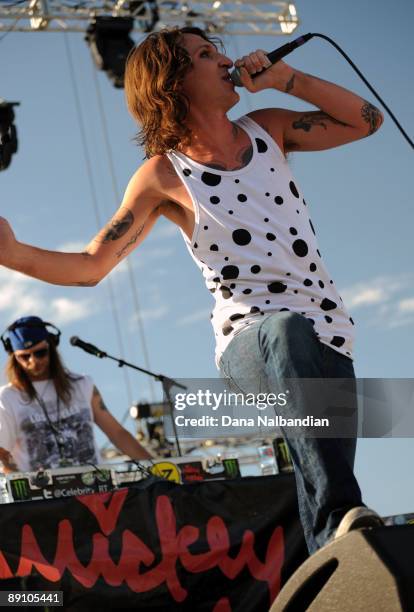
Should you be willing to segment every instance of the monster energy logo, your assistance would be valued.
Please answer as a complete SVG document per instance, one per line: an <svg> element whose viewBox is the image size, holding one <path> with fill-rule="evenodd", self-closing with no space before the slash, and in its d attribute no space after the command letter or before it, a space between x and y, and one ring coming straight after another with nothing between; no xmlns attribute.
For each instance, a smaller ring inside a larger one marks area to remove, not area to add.
<svg viewBox="0 0 414 612"><path fill-rule="evenodd" d="M10 483L12 494L13 500L25 500L30 499L30 491L28 481L25 477L21 479L11 480Z"/></svg>
<svg viewBox="0 0 414 612"><path fill-rule="evenodd" d="M292 465L292 463L289 450L287 445L284 439L278 439L277 441L277 445L278 461L280 461L281 467L284 467Z"/></svg>
<svg viewBox="0 0 414 612"><path fill-rule="evenodd" d="M230 458L228 459L223 459L223 464L225 471L226 475L230 478L235 478L239 476L240 476L239 466L238 464L238 460L234 458Z"/></svg>

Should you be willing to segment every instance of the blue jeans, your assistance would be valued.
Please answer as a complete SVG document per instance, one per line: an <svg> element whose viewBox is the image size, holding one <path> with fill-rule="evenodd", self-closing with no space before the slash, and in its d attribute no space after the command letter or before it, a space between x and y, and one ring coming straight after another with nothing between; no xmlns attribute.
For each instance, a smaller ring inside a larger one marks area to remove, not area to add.
<svg viewBox="0 0 414 612"><path fill-rule="evenodd" d="M286 418L307 416L307 397L300 385L300 378L332 378L355 379L352 360L319 341L310 321L300 314L285 311L269 315L247 327L233 338L220 359L220 370L224 378L228 379L245 392L253 392L251 380L261 387L255 391L279 392L281 380L289 379L295 399L293 415L290 401L285 407L277 406L277 414ZM300 517L310 555L330 540L342 518L348 510L356 506L362 506L361 492L353 472L356 447L356 437L330 438L292 437L286 429L282 431L288 446L294 466ZM356 432L357 414L356 402L351 412ZM242 387L245 380L250 380L248 391Z"/></svg>

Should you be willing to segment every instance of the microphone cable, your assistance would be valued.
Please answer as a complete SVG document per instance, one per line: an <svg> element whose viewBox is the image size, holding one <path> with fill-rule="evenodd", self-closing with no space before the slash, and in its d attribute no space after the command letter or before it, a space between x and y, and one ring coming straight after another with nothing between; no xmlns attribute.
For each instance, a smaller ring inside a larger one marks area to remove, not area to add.
<svg viewBox="0 0 414 612"><path fill-rule="evenodd" d="M310 37L318 37L323 39L327 41L335 47L335 48L348 62L365 84L371 92L383 106L395 124L411 147L414 148L414 143L409 137L395 116L387 105L377 93L354 63L346 53L342 50L338 44L329 37L323 34L317 33L311 33Z"/></svg>

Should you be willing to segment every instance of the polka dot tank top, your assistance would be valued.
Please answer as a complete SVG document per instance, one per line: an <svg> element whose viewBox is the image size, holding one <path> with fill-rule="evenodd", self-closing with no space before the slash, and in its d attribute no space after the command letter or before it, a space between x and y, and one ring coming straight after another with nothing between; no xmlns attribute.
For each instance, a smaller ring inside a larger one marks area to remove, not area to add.
<svg viewBox="0 0 414 612"><path fill-rule="evenodd" d="M218 171L196 162L178 151L170 151L167 155L191 197L195 213L195 226L191 242L182 231L188 250L203 274L208 289L215 298L215 306L211 318L216 339L216 364L235 334L239 334L250 324L273 312L294 311L308 318L321 342L352 359L353 322L346 310L322 259L307 205L284 156L274 140L253 120L245 116L234 122L249 135L253 148L252 160L243 168L233 171Z"/></svg>

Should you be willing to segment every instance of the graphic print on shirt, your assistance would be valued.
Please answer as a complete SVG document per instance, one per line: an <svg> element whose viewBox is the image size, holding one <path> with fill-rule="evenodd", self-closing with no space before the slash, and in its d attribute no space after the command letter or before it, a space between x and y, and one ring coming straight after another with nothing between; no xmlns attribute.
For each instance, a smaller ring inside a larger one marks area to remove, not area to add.
<svg viewBox="0 0 414 612"><path fill-rule="evenodd" d="M55 434L42 411L33 411L21 421L21 431L25 438L30 470L35 471L46 466L58 467L61 457L55 435L61 436L63 443L62 455L68 460L81 465L90 462L97 463L95 451L92 424L90 418L90 411L88 407L72 409L66 406L61 406L59 424L58 419L56 401L47 401L45 406L53 425L56 429Z"/></svg>
<svg viewBox="0 0 414 612"><path fill-rule="evenodd" d="M234 335L251 323L272 312L293 311L305 316L312 324L320 341L351 358L353 338L353 322L346 310L321 257L313 224L309 216L308 207L282 153L275 142L258 124L248 117L243 117L235 123L248 133L255 151L250 162L241 169L233 171L214 170L192 160L180 152L172 151L167 155L190 195L194 206L196 221L192 240L182 233L190 253L203 274L208 289L214 296L216 303L212 317L216 340L216 362Z"/></svg>

